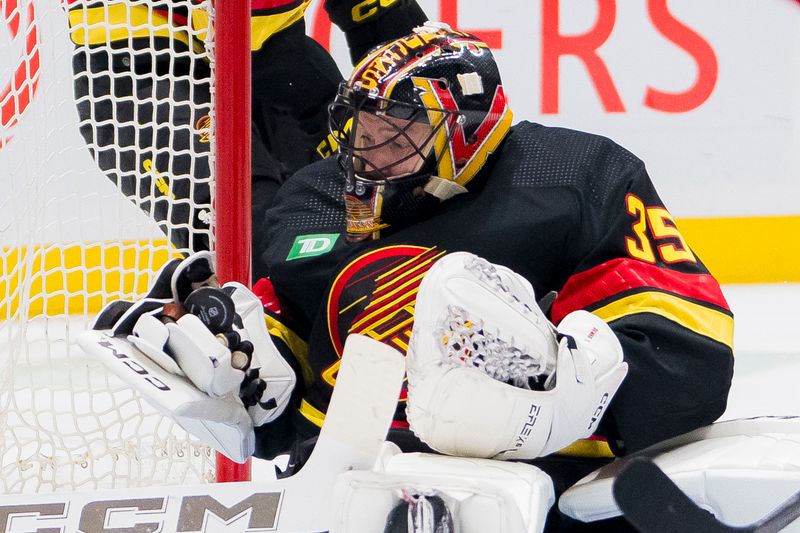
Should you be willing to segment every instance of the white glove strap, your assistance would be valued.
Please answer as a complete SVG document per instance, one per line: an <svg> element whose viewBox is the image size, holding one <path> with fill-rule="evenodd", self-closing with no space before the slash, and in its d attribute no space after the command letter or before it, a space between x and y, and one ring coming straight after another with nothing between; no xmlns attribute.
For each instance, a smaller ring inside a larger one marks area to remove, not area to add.
<svg viewBox="0 0 800 533"><path fill-rule="evenodd" d="M623 362L622 348L616 336L600 318L585 311L576 311L566 316L559 325L559 332L570 337L561 340L555 380L554 391L559 400L553 404L554 411L551 433L541 454L545 455L560 450L578 439L587 437L594 433L611 399L627 374L627 363ZM574 348L570 349L570 338L574 341Z"/></svg>
<svg viewBox="0 0 800 533"><path fill-rule="evenodd" d="M181 370L176 361L165 352L166 346L169 336L169 331L164 323L152 313L148 313L140 316L133 329L133 334L128 336L127 339L152 360L157 363L160 367L174 375L185 376L185 373Z"/></svg>
<svg viewBox="0 0 800 533"><path fill-rule="evenodd" d="M530 458L547 455L563 448L577 440L593 435L611 399L618 389L627 373L627 364L623 362L622 348L616 336L601 318L582 310L568 314L559 325L558 332L564 335L559 344L559 353L555 373L551 375L546 384L551 390L529 394L543 396L542 409L548 411L546 417L550 424L544 445L540 447L531 439L516 450L501 454L499 458Z"/></svg>

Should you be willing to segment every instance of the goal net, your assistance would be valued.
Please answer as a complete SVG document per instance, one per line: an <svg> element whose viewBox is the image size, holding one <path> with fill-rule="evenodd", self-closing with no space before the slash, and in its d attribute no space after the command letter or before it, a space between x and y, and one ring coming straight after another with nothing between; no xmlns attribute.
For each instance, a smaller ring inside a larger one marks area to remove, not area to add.
<svg viewBox="0 0 800 533"><path fill-rule="evenodd" d="M220 93L236 102L249 102L249 79L242 68L238 96L216 82L223 58L222 37L249 38L247 18L227 21L222 0L125 0L0 0L0 311L0 494L206 482L215 480L215 454L157 412L79 348L77 339L104 305L116 299L136 299L145 292L160 266L170 257L203 247L248 247L249 237L222 243L223 214L233 210L217 201L218 167L242 173L249 160L249 129L240 139L228 125L225 142L244 145L244 152L226 152L218 141L217 125L227 123L225 113L242 113L217 100ZM247 40L240 58L250 59ZM222 278L250 275L227 272ZM236 256L250 259L245 249Z"/></svg>

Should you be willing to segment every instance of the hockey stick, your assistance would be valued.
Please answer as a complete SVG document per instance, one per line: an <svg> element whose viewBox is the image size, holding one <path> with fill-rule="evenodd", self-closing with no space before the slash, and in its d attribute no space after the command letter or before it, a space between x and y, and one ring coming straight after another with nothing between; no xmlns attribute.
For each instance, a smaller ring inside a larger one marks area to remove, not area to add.
<svg viewBox="0 0 800 533"><path fill-rule="evenodd" d="M800 492L796 493L763 518L752 524L743 526L732 526L722 523L711 513L702 509L685 494L651 459L646 457L637 457L631 459L618 475L613 486L614 498L628 521L643 533L685 533L689 532L722 533L734 532L749 533L777 533L800 517Z"/></svg>

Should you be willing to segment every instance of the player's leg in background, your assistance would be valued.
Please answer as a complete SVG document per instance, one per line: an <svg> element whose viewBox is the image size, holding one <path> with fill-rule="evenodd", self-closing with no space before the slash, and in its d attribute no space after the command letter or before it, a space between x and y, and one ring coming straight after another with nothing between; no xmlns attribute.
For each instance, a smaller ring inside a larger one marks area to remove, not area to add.
<svg viewBox="0 0 800 533"><path fill-rule="evenodd" d="M343 78L336 64L327 51L305 34L305 22L301 19L290 26L269 37L259 50L252 52L253 62L253 118L266 148L278 162L284 179L290 174L323 156L317 149L319 145L327 136L327 107L332 101Z"/></svg>
<svg viewBox="0 0 800 533"><path fill-rule="evenodd" d="M170 48L114 49L108 46L77 47L73 58L74 88L81 132L98 166L123 194L157 222L174 246L183 250L196 251L208 248L210 213L209 175L209 153L210 71L203 61L190 61Z"/></svg>
<svg viewBox="0 0 800 533"><path fill-rule="evenodd" d="M267 247L261 229L266 210L270 207L280 185L299 169L332 153L327 141L328 135L327 107L333 101L339 84L343 78L336 64L326 50L305 34L305 22L301 19L290 26L270 36L261 48L252 53L253 175L252 191L254 279L268 275L261 266L263 262L257 259Z"/></svg>

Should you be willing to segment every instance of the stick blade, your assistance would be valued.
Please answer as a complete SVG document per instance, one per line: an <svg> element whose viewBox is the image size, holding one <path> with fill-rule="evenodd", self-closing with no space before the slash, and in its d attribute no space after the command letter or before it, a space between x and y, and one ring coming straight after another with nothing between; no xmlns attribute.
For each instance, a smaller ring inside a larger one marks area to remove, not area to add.
<svg viewBox="0 0 800 533"><path fill-rule="evenodd" d="M745 528L731 528L720 523L713 514L698 507L651 459L644 457L637 457L631 459L618 475L613 486L613 496L627 520L642 533L687 533L691 532L720 533L735 531L749 531Z"/></svg>

